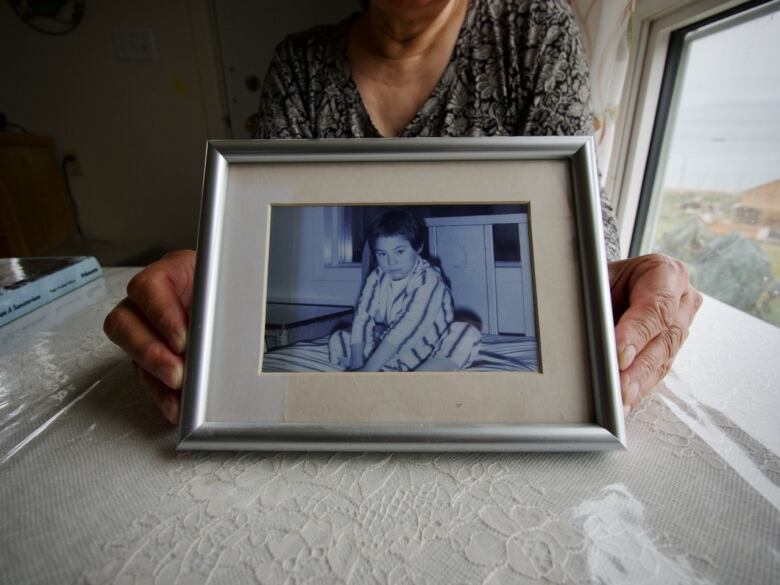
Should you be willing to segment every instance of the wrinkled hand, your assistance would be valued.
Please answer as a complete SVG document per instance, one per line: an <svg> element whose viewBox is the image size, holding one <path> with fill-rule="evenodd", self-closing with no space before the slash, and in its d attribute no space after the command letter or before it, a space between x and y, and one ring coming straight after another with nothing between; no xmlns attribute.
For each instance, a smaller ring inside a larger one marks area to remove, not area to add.
<svg viewBox="0 0 780 585"><path fill-rule="evenodd" d="M195 252L191 250L182 250L165 255L132 278L127 287L127 296L107 316L104 323L104 331L109 339L122 348L132 359L138 376L165 417L174 425L179 421L180 397L183 376L187 326L191 307L195 265Z"/></svg>
<svg viewBox="0 0 780 585"><path fill-rule="evenodd" d="M660 254L653 254L609 263L609 277L614 317L616 324L615 331L623 401L626 415L645 393L652 389L668 372L675 356L687 337L689 327L702 302L702 295L690 285L686 265L679 260Z"/></svg>

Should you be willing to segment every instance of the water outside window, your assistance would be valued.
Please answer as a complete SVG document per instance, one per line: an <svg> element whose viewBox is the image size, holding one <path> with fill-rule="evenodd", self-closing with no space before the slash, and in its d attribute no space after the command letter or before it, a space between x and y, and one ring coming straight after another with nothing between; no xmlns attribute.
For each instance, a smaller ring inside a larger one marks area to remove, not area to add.
<svg viewBox="0 0 780 585"><path fill-rule="evenodd" d="M780 64L780 14L765 8L760 16L747 20L725 21L687 34L658 173L642 249L667 253L688 262L695 286L707 294L780 327Z"/></svg>

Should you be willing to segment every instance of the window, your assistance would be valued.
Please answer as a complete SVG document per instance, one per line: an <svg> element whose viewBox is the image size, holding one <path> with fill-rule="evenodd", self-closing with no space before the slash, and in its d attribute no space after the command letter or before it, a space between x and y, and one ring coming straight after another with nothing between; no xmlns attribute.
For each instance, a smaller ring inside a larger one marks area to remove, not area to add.
<svg viewBox="0 0 780 585"><path fill-rule="evenodd" d="M365 209L361 206L336 206L325 208L325 244L323 248L325 267L339 267L360 265L362 256L362 245L365 239L365 231L370 222L365 213Z"/></svg>
<svg viewBox="0 0 780 585"><path fill-rule="evenodd" d="M780 1L750 2L690 24L671 33L645 171L631 241L631 255L657 251L676 256L689 264L693 284L705 293L780 327L780 70L775 59L780 52Z"/></svg>

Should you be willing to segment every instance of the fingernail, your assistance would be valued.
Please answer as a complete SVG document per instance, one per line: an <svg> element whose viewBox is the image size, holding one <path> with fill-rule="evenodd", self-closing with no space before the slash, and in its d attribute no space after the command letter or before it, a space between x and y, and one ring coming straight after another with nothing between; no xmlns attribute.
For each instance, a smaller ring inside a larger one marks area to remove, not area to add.
<svg viewBox="0 0 780 585"><path fill-rule="evenodd" d="M178 389L182 386L183 370L181 366L172 366L168 367L164 367L160 372L160 378L169 388Z"/></svg>
<svg viewBox="0 0 780 585"><path fill-rule="evenodd" d="M619 355L619 366L620 370L624 370L628 368L634 360L636 356L636 349L634 345L629 345L622 350Z"/></svg>
<svg viewBox="0 0 780 585"><path fill-rule="evenodd" d="M178 420L178 412L179 410L178 405L175 400L171 399L162 402L160 406L162 412L164 416L167 420L173 424L177 424Z"/></svg>
<svg viewBox="0 0 780 585"><path fill-rule="evenodd" d="M624 417L628 417L632 409L631 405L629 404L624 404L623 411L624 409Z"/></svg>
<svg viewBox="0 0 780 585"><path fill-rule="evenodd" d="M183 354L186 347L186 333L177 332L172 334L170 338L169 343L174 352L179 355Z"/></svg>

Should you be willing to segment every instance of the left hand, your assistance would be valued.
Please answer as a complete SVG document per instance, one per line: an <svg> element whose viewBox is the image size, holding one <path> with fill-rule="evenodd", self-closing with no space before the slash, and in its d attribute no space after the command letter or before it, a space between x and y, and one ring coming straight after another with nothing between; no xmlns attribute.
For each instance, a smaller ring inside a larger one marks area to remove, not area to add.
<svg viewBox="0 0 780 585"><path fill-rule="evenodd" d="M689 327L702 302L702 296L689 282L687 269L684 262L658 253L609 263L609 277L614 317L616 323L615 332L625 415L629 413L633 406L667 374L674 358L687 336Z"/></svg>

